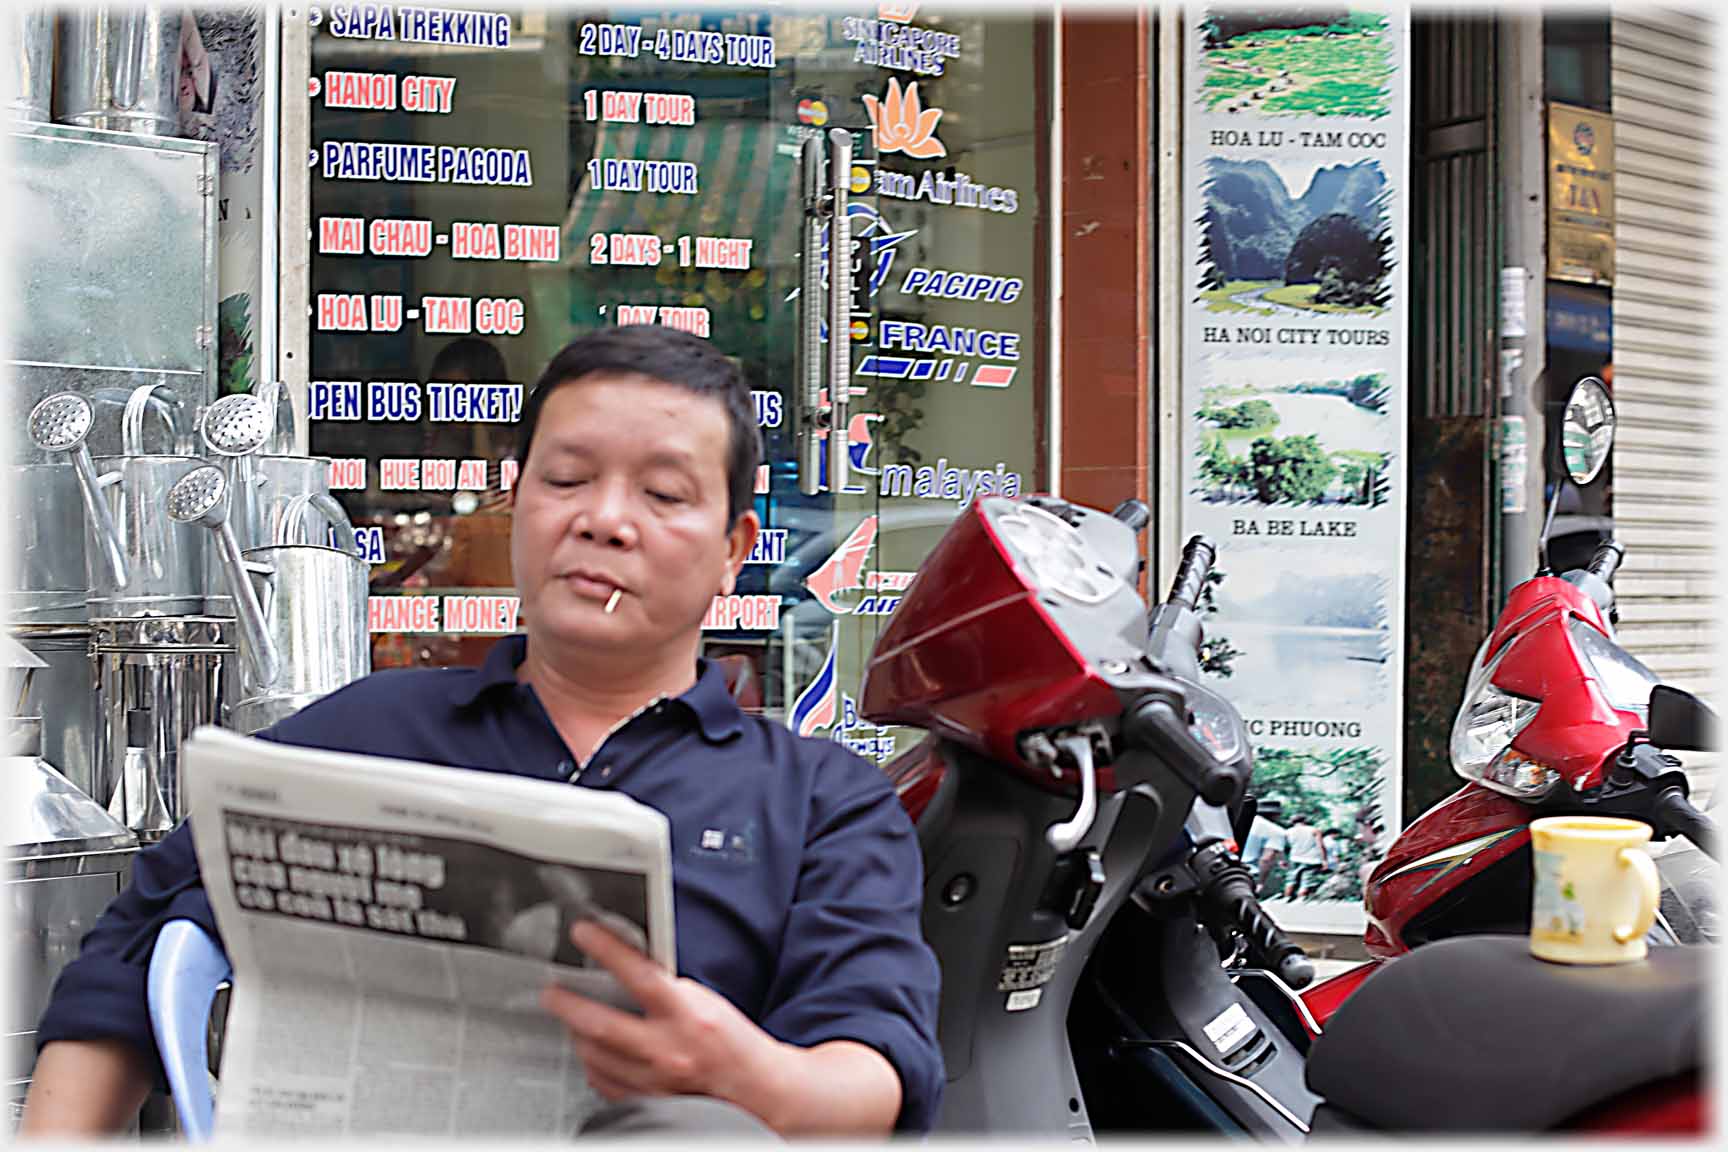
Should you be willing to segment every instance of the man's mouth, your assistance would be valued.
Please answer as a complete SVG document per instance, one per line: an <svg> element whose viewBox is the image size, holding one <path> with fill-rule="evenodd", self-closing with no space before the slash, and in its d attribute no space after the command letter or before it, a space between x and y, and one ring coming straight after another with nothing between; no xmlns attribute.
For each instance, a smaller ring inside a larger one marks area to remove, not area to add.
<svg viewBox="0 0 1728 1152"><path fill-rule="evenodd" d="M624 591L623 585L600 573L583 570L564 573L561 577L576 594L584 598L596 600L604 603L611 600L615 593Z"/></svg>

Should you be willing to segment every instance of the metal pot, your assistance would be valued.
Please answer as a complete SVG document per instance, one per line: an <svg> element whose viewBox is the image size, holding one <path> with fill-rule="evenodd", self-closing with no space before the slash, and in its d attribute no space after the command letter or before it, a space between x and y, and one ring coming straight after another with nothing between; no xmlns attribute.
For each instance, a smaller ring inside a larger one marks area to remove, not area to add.
<svg viewBox="0 0 1728 1152"><path fill-rule="evenodd" d="M106 5L66 11L59 20L59 66L53 79L58 122L95 129L172 137L178 130L178 81L182 12L180 5Z"/></svg>
<svg viewBox="0 0 1728 1152"><path fill-rule="evenodd" d="M20 626L10 629L10 636L47 665L31 672L27 693L22 701L6 700L7 706L18 705L18 714L44 717L40 753L76 785L92 795L97 709L90 649L91 635L89 627L41 626Z"/></svg>
<svg viewBox="0 0 1728 1152"><path fill-rule="evenodd" d="M54 45L54 13L46 9L22 6L8 10L6 19L10 22L12 66L16 94L9 104L14 115L23 120L46 123L50 118Z"/></svg>
<svg viewBox="0 0 1728 1152"><path fill-rule="evenodd" d="M124 815L129 828L147 842L164 836L186 815L179 771L179 754L182 743L199 726L220 723L225 682L236 649L231 632L233 622L199 617L93 620L91 652L97 668L99 721L92 796L112 811Z"/></svg>
<svg viewBox="0 0 1728 1152"><path fill-rule="evenodd" d="M9 468L11 499L8 536L18 555L17 583L8 600L8 615L13 622L24 624L76 624L87 620L88 573L86 566L86 532L79 483L75 468L68 464L39 464Z"/></svg>

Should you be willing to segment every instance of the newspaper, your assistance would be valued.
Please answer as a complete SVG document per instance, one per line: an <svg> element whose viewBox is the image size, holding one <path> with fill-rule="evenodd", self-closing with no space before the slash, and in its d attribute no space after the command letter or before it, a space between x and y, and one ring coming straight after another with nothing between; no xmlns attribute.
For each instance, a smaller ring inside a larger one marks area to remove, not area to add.
<svg viewBox="0 0 1728 1152"><path fill-rule="evenodd" d="M671 970L675 965L668 820L627 796L518 777L295 748L208 728L197 731L183 748L184 778L198 861L234 975L217 1095L216 1132L221 1136L572 1136L597 1103L563 1025L539 1006L549 982L628 1008L623 988L570 944L569 927L583 918L601 921Z"/></svg>

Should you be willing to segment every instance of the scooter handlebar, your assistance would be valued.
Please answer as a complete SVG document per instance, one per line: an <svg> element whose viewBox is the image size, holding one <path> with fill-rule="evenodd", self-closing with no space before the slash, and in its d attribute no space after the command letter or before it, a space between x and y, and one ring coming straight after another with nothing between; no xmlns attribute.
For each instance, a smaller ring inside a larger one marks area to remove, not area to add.
<svg viewBox="0 0 1728 1152"><path fill-rule="evenodd" d="M1124 726L1131 737L1150 749L1208 803L1225 809L1235 802L1245 782L1239 772L1231 765L1220 763L1194 737L1172 703L1162 696L1150 696L1137 703L1125 717Z"/></svg>
<svg viewBox="0 0 1728 1152"><path fill-rule="evenodd" d="M1315 972L1313 964L1299 945L1290 939L1258 902L1250 874L1226 844L1216 844L1199 852L1195 865L1203 884L1201 900L1214 923L1223 923L1235 928L1247 942L1249 959L1255 965L1275 973L1289 988L1299 990L1312 982Z"/></svg>
<svg viewBox="0 0 1728 1152"><path fill-rule="evenodd" d="M1216 549L1210 539L1202 535L1196 535L1190 539L1185 547L1167 602L1181 605L1191 610L1196 608L1216 557Z"/></svg>
<svg viewBox="0 0 1728 1152"><path fill-rule="evenodd" d="M1668 789L1658 798L1656 808L1657 814L1667 828L1684 836L1712 859L1719 860L1715 823L1692 805L1683 791L1677 787Z"/></svg>
<svg viewBox="0 0 1728 1152"><path fill-rule="evenodd" d="M1606 583L1611 583L1624 555L1624 548L1616 540L1610 539L1601 543L1597 548L1588 566L1588 571Z"/></svg>

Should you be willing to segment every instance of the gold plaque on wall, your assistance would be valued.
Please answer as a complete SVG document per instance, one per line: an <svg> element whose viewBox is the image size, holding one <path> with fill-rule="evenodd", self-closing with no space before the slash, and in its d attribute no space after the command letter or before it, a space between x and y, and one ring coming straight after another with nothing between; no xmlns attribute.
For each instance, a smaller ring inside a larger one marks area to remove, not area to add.
<svg viewBox="0 0 1728 1152"><path fill-rule="evenodd" d="M1548 278L1587 284L1612 285L1615 258L1614 153L1613 119L1609 114L1555 103L1548 107Z"/></svg>

